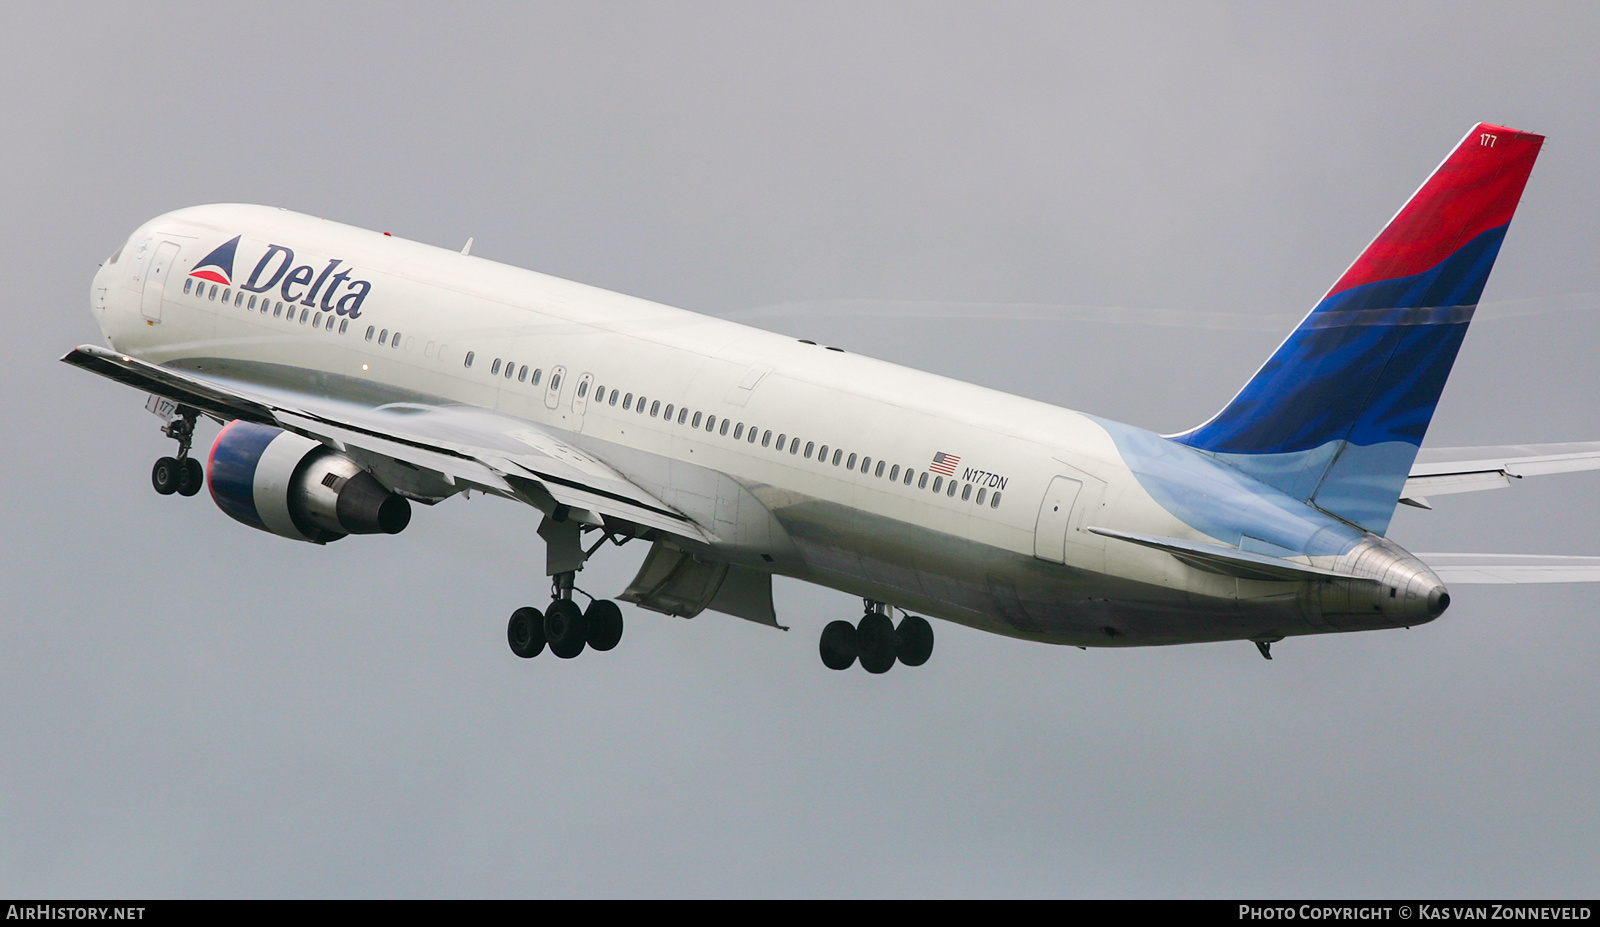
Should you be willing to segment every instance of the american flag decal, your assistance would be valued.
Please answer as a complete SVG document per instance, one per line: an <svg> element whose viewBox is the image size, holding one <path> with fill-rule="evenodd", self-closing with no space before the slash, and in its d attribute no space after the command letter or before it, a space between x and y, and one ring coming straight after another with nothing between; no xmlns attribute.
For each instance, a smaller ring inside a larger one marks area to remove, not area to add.
<svg viewBox="0 0 1600 927"><path fill-rule="evenodd" d="M953 476L955 468L959 463L961 459L958 455L951 455L944 452L937 452L928 468L932 471L947 476Z"/></svg>

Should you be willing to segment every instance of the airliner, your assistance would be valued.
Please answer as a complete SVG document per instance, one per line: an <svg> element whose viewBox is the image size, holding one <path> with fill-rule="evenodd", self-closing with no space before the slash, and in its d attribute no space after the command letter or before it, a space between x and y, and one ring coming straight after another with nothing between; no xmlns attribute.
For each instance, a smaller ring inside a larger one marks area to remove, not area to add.
<svg viewBox="0 0 1600 927"><path fill-rule="evenodd" d="M141 390L178 451L154 462L151 482L162 495L194 496L204 485L225 514L255 529L312 544L405 530L414 510L472 490L525 503L544 547L550 602L512 610L505 633L516 657L612 650L623 636L622 603L686 618L708 609L778 628L771 578L783 575L859 596L863 613L826 624L817 643L825 667L879 672L926 663L935 645L930 617L1024 640L1083 647L1250 641L1270 660L1270 645L1290 636L1416 626L1440 617L1452 600L1446 583L1600 581L1600 558L1410 553L1386 535L1398 503L1430 508L1435 496L1505 487L1521 476L1600 468L1600 443L1421 450L1425 433L1543 141L1541 136L1483 123L1472 129L1231 401L1200 426L1172 436L491 261L449 250L274 207L230 204L182 208L146 222L97 271L90 306L106 345L80 345L61 360ZM610 600L579 588L579 573L603 548L636 542L649 547L635 578ZM222 425L202 465L191 445L201 415Z"/></svg>

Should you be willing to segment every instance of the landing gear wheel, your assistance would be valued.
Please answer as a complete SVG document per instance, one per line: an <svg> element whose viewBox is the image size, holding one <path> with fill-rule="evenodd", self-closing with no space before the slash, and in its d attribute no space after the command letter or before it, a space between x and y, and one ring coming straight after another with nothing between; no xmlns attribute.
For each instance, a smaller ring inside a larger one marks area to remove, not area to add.
<svg viewBox="0 0 1600 927"><path fill-rule="evenodd" d="M586 644L586 624L582 611L569 599L559 599L552 602L544 617L544 632L552 653L563 659L570 659L580 655Z"/></svg>
<svg viewBox="0 0 1600 927"><path fill-rule="evenodd" d="M918 616L906 616L895 630L896 656L899 661L908 666L920 666L930 658L934 644L934 636L932 628L927 620Z"/></svg>
<svg viewBox="0 0 1600 927"><path fill-rule="evenodd" d="M509 621L507 630L508 642L512 651L516 656L526 659L538 656L545 648L544 616L537 608L523 607L514 611Z"/></svg>
<svg viewBox="0 0 1600 927"><path fill-rule="evenodd" d="M178 490L182 467L177 459L170 457L162 457L155 462L151 476L153 487L160 495L169 495Z"/></svg>
<svg viewBox="0 0 1600 927"><path fill-rule="evenodd" d="M193 458L183 458L179 463L176 491L183 496L188 497L196 495L204 484L204 470L199 461Z"/></svg>
<svg viewBox="0 0 1600 927"><path fill-rule="evenodd" d="M860 660L862 667L870 673L881 674L892 668L896 658L896 641L894 625L888 616L878 613L869 613L860 620L857 627Z"/></svg>
<svg viewBox="0 0 1600 927"><path fill-rule="evenodd" d="M615 603L608 600L593 600L584 613L588 646L597 651L608 651L616 647L622 635L624 625L622 613Z"/></svg>
<svg viewBox="0 0 1600 927"><path fill-rule="evenodd" d="M845 620L836 620L828 624L824 629L820 639L819 648L822 661L827 668L834 670L845 670L855 663L858 653L856 626Z"/></svg>

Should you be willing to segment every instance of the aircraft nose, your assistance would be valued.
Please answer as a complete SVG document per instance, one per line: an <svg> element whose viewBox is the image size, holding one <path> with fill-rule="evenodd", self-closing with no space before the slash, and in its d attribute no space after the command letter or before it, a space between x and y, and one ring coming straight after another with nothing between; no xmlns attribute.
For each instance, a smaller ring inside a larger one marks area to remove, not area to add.
<svg viewBox="0 0 1600 927"><path fill-rule="evenodd" d="M1431 618L1437 618L1450 606L1451 598L1445 586L1437 584L1427 595L1427 609Z"/></svg>

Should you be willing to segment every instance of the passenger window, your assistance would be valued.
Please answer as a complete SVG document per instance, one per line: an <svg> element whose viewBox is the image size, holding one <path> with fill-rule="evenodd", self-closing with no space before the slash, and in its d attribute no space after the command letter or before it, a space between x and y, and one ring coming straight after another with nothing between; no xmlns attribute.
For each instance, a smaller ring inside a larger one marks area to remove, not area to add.
<svg viewBox="0 0 1600 927"><path fill-rule="evenodd" d="M254 310L256 306L257 300L257 296L251 295L249 298L248 303L246 308L250 310Z"/></svg>
<svg viewBox="0 0 1600 927"><path fill-rule="evenodd" d="M338 333L342 335L346 333L348 328L349 319L347 318L340 321L338 329Z"/></svg>
<svg viewBox="0 0 1600 927"><path fill-rule="evenodd" d="M786 435L780 434L777 439L776 445L776 449L778 452L782 452L786 445Z"/></svg>
<svg viewBox="0 0 1600 927"><path fill-rule="evenodd" d="M610 394L608 405L615 407L618 400L618 389L613 389Z"/></svg>
<svg viewBox="0 0 1600 927"><path fill-rule="evenodd" d="M475 355L475 351L468 351L465 356L464 363L464 367L470 368L474 361Z"/></svg>
<svg viewBox="0 0 1600 927"><path fill-rule="evenodd" d="M838 466L840 463L842 454L842 450L836 448L833 453L831 461L834 466Z"/></svg>
<svg viewBox="0 0 1600 927"><path fill-rule="evenodd" d="M604 402L605 392L605 388L602 386L596 388L594 396L596 403L600 403Z"/></svg>
<svg viewBox="0 0 1600 927"><path fill-rule="evenodd" d="M529 371L528 365L522 365L518 374L518 382L525 382Z"/></svg>
<svg viewBox="0 0 1600 927"><path fill-rule="evenodd" d="M714 431L717 419L714 415L707 415L705 429L709 434Z"/></svg>
<svg viewBox="0 0 1600 927"><path fill-rule="evenodd" d="M881 459L877 465L874 476L878 478L882 478L885 470L885 464Z"/></svg>
<svg viewBox="0 0 1600 927"><path fill-rule="evenodd" d="M388 331L386 328L381 331L377 342L381 345L387 345ZM497 359L495 365L495 369L498 370L499 363Z"/></svg>
<svg viewBox="0 0 1600 927"><path fill-rule="evenodd" d="M496 358L492 363L490 372L492 376L500 374L502 363L501 359ZM381 344L382 339L380 339Z"/></svg>
<svg viewBox="0 0 1600 927"><path fill-rule="evenodd" d="M869 472L871 463L871 457L863 457L861 467L861 471L864 475Z"/></svg>
<svg viewBox="0 0 1600 927"><path fill-rule="evenodd" d="M990 506L992 509L997 508L1000 503L1001 497L1001 493L998 491L992 495L990 499Z"/></svg>
<svg viewBox="0 0 1600 927"><path fill-rule="evenodd" d="M396 330L391 339L391 347L394 349L399 349L401 345L401 333Z"/></svg>
<svg viewBox="0 0 1600 927"><path fill-rule="evenodd" d="M539 384L542 377L542 369L535 368L531 376L530 381L531 385L537 386Z"/></svg>
<svg viewBox="0 0 1600 927"><path fill-rule="evenodd" d="M234 300L236 308L243 306L244 296L244 291L236 291L235 299Z"/></svg>
<svg viewBox="0 0 1600 927"><path fill-rule="evenodd" d="M698 412L695 412L690 423L690 427L694 428L698 428L702 420L702 413Z"/></svg>
<svg viewBox="0 0 1600 927"><path fill-rule="evenodd" d="M281 301L275 303L274 313L273 314L275 318L281 317L283 309Z"/></svg>
<svg viewBox="0 0 1600 927"><path fill-rule="evenodd" d="M987 491L985 488L979 488L976 497L974 501L977 506L982 506L985 500L985 496Z"/></svg>
<svg viewBox="0 0 1600 927"><path fill-rule="evenodd" d="M225 303L229 301L231 292L229 288L224 288L222 292L222 299L221 301Z"/></svg>
<svg viewBox="0 0 1600 927"><path fill-rule="evenodd" d="M322 315L320 312L315 315L313 322L313 328L321 328L322 322Z"/></svg>
<svg viewBox="0 0 1600 927"><path fill-rule="evenodd" d="M586 398L588 387L588 381L581 381L577 391L577 396L580 398Z"/></svg>
<svg viewBox="0 0 1600 927"><path fill-rule="evenodd" d="M720 436L727 436L729 432L730 420L723 419L718 432Z"/></svg>
<svg viewBox="0 0 1600 927"><path fill-rule="evenodd" d="M858 456L853 452L847 457L846 469L854 471L855 465Z"/></svg>
<svg viewBox="0 0 1600 927"><path fill-rule="evenodd" d="M747 442L753 444L756 442L758 435L758 428L752 425L748 431ZM769 439L771 432L767 432Z"/></svg>
<svg viewBox="0 0 1600 927"><path fill-rule="evenodd" d="M685 408L681 408L678 413L677 420L678 424L685 424L688 414L688 410Z"/></svg>
<svg viewBox="0 0 1600 927"><path fill-rule="evenodd" d="M508 361L505 368L504 377L507 379L511 379L515 372L515 366L513 362ZM396 342L399 340L397 335Z"/></svg>
<svg viewBox="0 0 1600 927"><path fill-rule="evenodd" d="M375 326L369 326L365 335L365 340L369 342L374 339L376 330Z"/></svg>
<svg viewBox="0 0 1600 927"><path fill-rule="evenodd" d="M744 427L742 422L735 426L732 437L736 441L741 439Z"/></svg>
<svg viewBox="0 0 1600 927"><path fill-rule="evenodd" d="M218 289L214 283L210 288L208 298L214 301L217 297Z"/></svg>
<svg viewBox="0 0 1600 927"><path fill-rule="evenodd" d="M561 378L561 373L554 373L549 388L551 391L559 393Z"/></svg>
<svg viewBox="0 0 1600 927"><path fill-rule="evenodd" d="M186 278L183 290L185 294L191 293L194 282L193 278Z"/></svg>
<svg viewBox="0 0 1600 927"><path fill-rule="evenodd" d="M803 455L804 458L809 460L812 456L814 446L814 442L807 441Z"/></svg>
<svg viewBox="0 0 1600 927"><path fill-rule="evenodd" d="M900 469L901 469L899 465L894 465L891 469L889 475L889 480L892 482L897 482L899 477Z"/></svg>
<svg viewBox="0 0 1600 927"><path fill-rule="evenodd" d="M300 313L299 322L304 325L307 321L309 316L309 308L303 308Z"/></svg>
<svg viewBox="0 0 1600 927"><path fill-rule="evenodd" d="M936 494L939 493L942 487L944 479L942 476L936 476L933 483L932 492Z"/></svg>
<svg viewBox="0 0 1600 927"><path fill-rule="evenodd" d="M653 418L657 417L661 404L659 400L655 400L652 404L650 411L650 416Z"/></svg>
<svg viewBox="0 0 1600 927"><path fill-rule="evenodd" d="M632 393L627 393L624 397L622 407L624 411L630 411L633 398Z"/></svg>
<svg viewBox="0 0 1600 927"><path fill-rule="evenodd" d="M910 467L905 470L903 482L905 486L911 486L914 472Z"/></svg>
<svg viewBox="0 0 1600 927"><path fill-rule="evenodd" d="M818 463L826 463L828 457L829 449L827 445L823 445L820 450L817 456Z"/></svg>
<svg viewBox="0 0 1600 927"><path fill-rule="evenodd" d="M918 477L917 484L917 489L923 489L927 487L928 477L928 473L924 472ZM908 479L911 471L907 470Z"/></svg>
<svg viewBox="0 0 1600 927"><path fill-rule="evenodd" d="M763 433L761 443L762 447L769 447L772 439L772 432L768 430Z"/></svg>
<svg viewBox="0 0 1600 927"><path fill-rule="evenodd" d="M665 420L670 421L672 417L674 409L674 404L668 403L665 409L665 413L663 417Z"/></svg>
<svg viewBox="0 0 1600 927"><path fill-rule="evenodd" d="M957 487L957 481L952 478L949 482L946 493L948 497L954 497Z"/></svg>
<svg viewBox="0 0 1600 927"><path fill-rule="evenodd" d="M973 486L969 483L963 485L961 497L963 502L969 501L972 493Z"/></svg>

